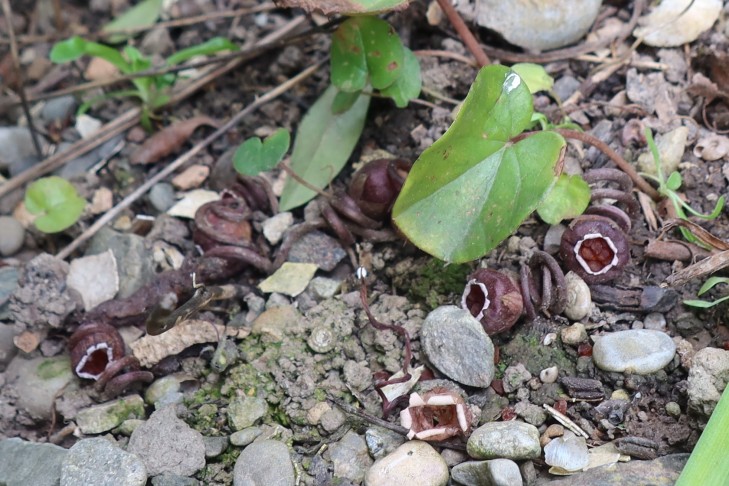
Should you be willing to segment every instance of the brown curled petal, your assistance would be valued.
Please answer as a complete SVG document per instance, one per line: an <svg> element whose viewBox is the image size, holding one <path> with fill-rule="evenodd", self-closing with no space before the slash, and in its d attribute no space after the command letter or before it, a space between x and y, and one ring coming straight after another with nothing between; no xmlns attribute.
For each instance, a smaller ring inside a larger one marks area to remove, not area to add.
<svg viewBox="0 0 729 486"><path fill-rule="evenodd" d="M250 244L251 236L250 211L244 200L235 198L229 198L207 203L200 207L195 214L195 241L205 249L209 248L216 243L221 244L243 246Z"/></svg>
<svg viewBox="0 0 729 486"><path fill-rule="evenodd" d="M400 417L402 426L408 430L407 438L429 441L441 441L458 435L467 436L470 432L472 417L470 410L460 395L442 387L437 387L421 396L417 393L412 393L409 398L409 406L401 412Z"/></svg>
<svg viewBox="0 0 729 486"><path fill-rule="evenodd" d="M77 376L81 378L97 380L103 374L110 364L122 357L124 353L124 343L117 330L108 324L91 322L83 325L70 337L68 344L70 351L72 367Z"/></svg>
<svg viewBox="0 0 729 486"><path fill-rule="evenodd" d="M224 245L226 246L217 246L207 251L205 255L207 257L220 257L235 260L249 264L264 273L270 273L273 266L272 262L252 249L238 246Z"/></svg>
<svg viewBox="0 0 729 486"><path fill-rule="evenodd" d="M149 371L131 371L117 376L110 380L106 385L104 389L105 394L110 397L115 397L120 395L129 387L137 383L151 383L154 379L154 375Z"/></svg>
<svg viewBox="0 0 729 486"><path fill-rule="evenodd" d="M595 169L587 171L583 176L584 180L589 184L593 184L599 182L612 182L616 183L621 191L628 193L633 190L633 183L629 176L621 170L609 168L602 168L600 169Z"/></svg>
<svg viewBox="0 0 729 486"><path fill-rule="evenodd" d="M609 219L594 215L584 215L575 219L563 234L560 249L560 255L566 267L576 273L588 284L603 283L613 280L621 274L622 270L630 259L629 245L625 234L616 223Z"/></svg>
<svg viewBox="0 0 729 486"><path fill-rule="evenodd" d="M111 379L118 375L124 370L128 368L135 370L139 370L139 362L137 358L130 355L128 355L110 363L107 367L105 371L101 374L96 383L95 386L98 390L102 390Z"/></svg>
<svg viewBox="0 0 729 486"><path fill-rule="evenodd" d="M278 212L278 203L269 183L261 177L257 176L239 176L239 182L238 186L242 188L241 194L245 199L249 207L254 210Z"/></svg>
<svg viewBox="0 0 729 486"><path fill-rule="evenodd" d="M552 312L556 314L562 313L567 303L566 284L564 273L555 259L547 253L542 251L535 251L530 260L530 265L538 264L542 266L544 273L549 275L550 289L554 289L554 293L550 291L548 296L545 291L542 299L549 302L541 304Z"/></svg>
<svg viewBox="0 0 729 486"><path fill-rule="evenodd" d="M628 214L633 215L637 214L639 207L638 203L631 193L621 191L621 190L606 188L601 188L597 189L593 189L591 193L591 201L606 199L613 199L625 205Z"/></svg>
<svg viewBox="0 0 729 486"><path fill-rule="evenodd" d="M520 268L520 285L523 297L523 304L527 317L531 322L537 318L537 314L533 304L535 292L531 284L533 277L531 270L525 263Z"/></svg>
<svg viewBox="0 0 729 486"><path fill-rule="evenodd" d="M626 234L630 232L632 225L631 219L623 210L611 205L596 205L588 207L583 214L589 214L601 216L608 218L615 222Z"/></svg>
<svg viewBox="0 0 729 486"><path fill-rule="evenodd" d="M390 178L390 182L395 190L400 191L413 165L412 161L404 159L396 159L394 160L390 160L388 166L388 173Z"/></svg>
<svg viewBox="0 0 729 486"><path fill-rule="evenodd" d="M347 194L339 191L330 202L331 206L339 213L348 219L366 228L375 229L381 227L380 223L366 216L352 197Z"/></svg>
<svg viewBox="0 0 729 486"><path fill-rule="evenodd" d="M345 246L349 246L353 245L355 241L354 237L334 210L328 203L323 202L320 206L321 215L327 222L332 229Z"/></svg>

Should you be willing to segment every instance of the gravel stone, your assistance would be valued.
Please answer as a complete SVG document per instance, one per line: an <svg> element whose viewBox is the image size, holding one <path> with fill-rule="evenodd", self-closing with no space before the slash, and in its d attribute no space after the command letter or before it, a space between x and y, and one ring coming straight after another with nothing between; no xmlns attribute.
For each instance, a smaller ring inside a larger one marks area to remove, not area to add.
<svg viewBox="0 0 729 486"><path fill-rule="evenodd" d="M602 336L597 339L593 348L593 359L596 366L604 371L627 372L640 375L653 373L665 367L674 357L676 350L676 346L670 336L663 332L653 330L641 329L639 330L629 330L616 332Z"/></svg>
<svg viewBox="0 0 729 486"><path fill-rule="evenodd" d="M547 417L545 410L541 407L525 401L521 401L514 406L514 412L527 423L539 427L546 421Z"/></svg>
<svg viewBox="0 0 729 486"><path fill-rule="evenodd" d="M539 432L535 426L517 421L509 421L505 422L495 422L487 423L474 430L467 443L467 450L470 456L477 459L484 459L505 458L515 460L524 460L538 458L541 452L539 440Z"/></svg>
<svg viewBox="0 0 729 486"><path fill-rule="evenodd" d="M72 446L62 463L61 484L67 485L84 484L99 486L115 486L119 485L132 486L144 486L147 481L147 474L145 466L137 456L126 452L105 438L91 438L81 440Z"/></svg>
<svg viewBox="0 0 729 486"><path fill-rule="evenodd" d="M344 381L352 388L357 391L363 391L369 387L372 382L372 372L365 364L350 360L344 363L343 369Z"/></svg>
<svg viewBox="0 0 729 486"><path fill-rule="evenodd" d="M319 231L315 231L305 235L294 244L289 252L288 261L302 263L314 263L321 269L328 272L333 270L340 261L346 257L346 253L340 244L337 240Z"/></svg>
<svg viewBox="0 0 729 486"><path fill-rule="evenodd" d="M117 267L117 263L112 252L108 251L94 255L78 258L71 261L67 280L67 284L79 293L81 297L87 312L100 304L113 298L119 289L119 283Z"/></svg>
<svg viewBox="0 0 729 486"><path fill-rule="evenodd" d="M317 353L326 353L332 350L336 343L336 338L334 333L330 327L321 325L323 326L317 326L312 329L308 339L307 343L312 350Z"/></svg>
<svg viewBox="0 0 729 486"><path fill-rule="evenodd" d="M14 327L10 324L6 324L0 323L0 371L3 371L8 363L16 356L18 350L13 341L15 334Z"/></svg>
<svg viewBox="0 0 729 486"><path fill-rule="evenodd" d="M678 418L681 414L681 409L679 404L675 402L668 402L665 406L666 413L670 416L674 418Z"/></svg>
<svg viewBox="0 0 729 486"><path fill-rule="evenodd" d="M20 127L6 126L0 128L0 169L5 169L17 165L23 165L27 162L34 163L38 160L36 151L33 142L30 130L26 127ZM40 137L42 146L46 145L44 140Z"/></svg>
<svg viewBox="0 0 729 486"><path fill-rule="evenodd" d="M268 407L266 400L259 397L251 397L244 396L236 398L230 402L228 409L228 423L233 430L238 431L253 425L267 413Z"/></svg>
<svg viewBox="0 0 729 486"><path fill-rule="evenodd" d="M491 340L485 332L481 324L468 311L455 306L442 306L431 312L424 321L421 330L421 344L424 352L430 362L441 372L450 378L464 385L485 388L489 386L494 376L495 369L493 361L494 353L494 348Z"/></svg>
<svg viewBox="0 0 729 486"><path fill-rule="evenodd" d="M61 447L52 444L27 442L19 438L9 438L0 442L0 484L12 485L53 486L60 484L62 462L67 456L69 451Z"/></svg>
<svg viewBox="0 0 729 486"><path fill-rule="evenodd" d="M281 442L273 440L264 440L259 442L255 442L244 449L236 461L234 469L233 486L293 486L295 482L294 469L287 446Z"/></svg>
<svg viewBox="0 0 729 486"><path fill-rule="evenodd" d="M229 442L229 438L226 436L222 436L220 437L203 437L205 448L205 457L208 458L216 457L223 453L228 446Z"/></svg>
<svg viewBox="0 0 729 486"><path fill-rule="evenodd" d="M161 182L154 185L150 190L148 197L150 203L157 212L164 213L175 203L175 191L172 185L166 182Z"/></svg>
<svg viewBox="0 0 729 486"><path fill-rule="evenodd" d="M370 455L376 459L380 459L393 451L405 442L405 438L401 435L383 428L377 427L369 428L365 433L365 439Z"/></svg>
<svg viewBox="0 0 729 486"><path fill-rule="evenodd" d="M330 457L334 467L334 477L350 480L355 483L361 483L364 478L367 469L372 465L373 461L369 456L366 442L364 438L354 432L349 431L337 442L331 445L329 452Z"/></svg>
<svg viewBox="0 0 729 486"><path fill-rule="evenodd" d="M415 440L407 442L385 457L377 460L367 472L365 478L365 485L370 486L391 486L395 483L399 486L445 486L449 479L449 472L447 464L440 454L429 444L422 441Z"/></svg>
<svg viewBox="0 0 729 486"><path fill-rule="evenodd" d="M6 257L14 254L22 248L25 236L25 230L20 222L14 218L9 216L0 216L0 255Z"/></svg>
<svg viewBox="0 0 729 486"><path fill-rule="evenodd" d="M690 454L672 454L652 460L645 460L631 461L627 463L620 463L593 468L566 478L550 482L548 486L593 486L597 485L604 486L643 485L669 486L675 484Z"/></svg>
<svg viewBox="0 0 729 486"><path fill-rule="evenodd" d="M515 391L521 387L532 378L531 373L526 369L522 363L515 364L517 365L507 367L504 372L503 381L502 379L504 392L511 393Z"/></svg>
<svg viewBox="0 0 729 486"><path fill-rule="evenodd" d="M150 476L155 476L166 472L183 476L189 476L194 474L205 466L205 447L202 435L191 428L176 416L175 406L169 406L153 413L147 422L135 429L129 440L128 451L140 456L145 465Z"/></svg>
<svg viewBox="0 0 729 486"><path fill-rule="evenodd" d="M688 378L688 385L689 409L707 416L711 415L729 381L729 351L716 348L703 348L694 355Z"/></svg>
<svg viewBox="0 0 729 486"><path fill-rule="evenodd" d="M281 212L272 217L265 220L262 224L262 230L265 237L272 245L278 244L281 240L286 230L292 226L294 220L292 212Z"/></svg>
<svg viewBox="0 0 729 486"><path fill-rule="evenodd" d="M322 428L330 433L335 431L341 427L346 421L346 417L342 411L337 407L328 410L322 414L320 421Z"/></svg>
<svg viewBox="0 0 729 486"><path fill-rule="evenodd" d="M523 483L519 467L516 463L508 459L495 459L487 461L469 461L454 466L451 472L453 480L465 486L521 486Z"/></svg>
<svg viewBox="0 0 729 486"><path fill-rule="evenodd" d="M173 474L166 473L156 476L152 478L151 482L153 486L198 486L201 484L197 479L192 478Z"/></svg>
<svg viewBox="0 0 729 486"><path fill-rule="evenodd" d="M60 126L64 124L72 115L76 108L77 104L75 96L71 95L67 95L48 100L43 107L41 111L41 117L44 122L49 124L56 123Z"/></svg>
<svg viewBox="0 0 729 486"><path fill-rule="evenodd" d="M69 356L59 356L51 358L40 358L27 359L21 355L17 355L10 363L5 373L5 377L8 383L13 384L18 397L15 406L27 412L34 420L49 420L56 394L70 383L73 379L73 374L71 368Z"/></svg>
<svg viewBox="0 0 729 486"><path fill-rule="evenodd" d="M76 422L80 429L85 434L99 434L113 429L126 420L145 417L144 402L141 396L135 394L82 410L76 415Z"/></svg>
<svg viewBox="0 0 729 486"><path fill-rule="evenodd" d="M261 428L257 427L251 427L235 432L230 435L230 443L235 446L244 447L248 445L254 441L258 437L262 434Z"/></svg>
<svg viewBox="0 0 729 486"><path fill-rule="evenodd" d="M588 336L584 325L580 323L576 323L561 330L561 337L564 344L573 345L577 345L587 340Z"/></svg>

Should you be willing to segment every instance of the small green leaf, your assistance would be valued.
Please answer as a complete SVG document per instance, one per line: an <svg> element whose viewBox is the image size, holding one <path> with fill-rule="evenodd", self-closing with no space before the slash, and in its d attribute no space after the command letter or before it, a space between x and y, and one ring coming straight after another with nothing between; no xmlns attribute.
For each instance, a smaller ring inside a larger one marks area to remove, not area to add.
<svg viewBox="0 0 729 486"><path fill-rule="evenodd" d="M546 196L538 206L537 211L540 217L546 222L550 224L557 224L566 219L572 219L582 214L589 204L591 194L589 186L579 175L571 175L561 174L552 190L548 192Z"/></svg>
<svg viewBox="0 0 729 486"><path fill-rule="evenodd" d="M547 91L551 90L554 84L554 80L546 71L542 65L531 63L520 63L512 65L511 69L517 73L527 85L531 93L533 94L540 91Z"/></svg>
<svg viewBox="0 0 729 486"><path fill-rule="evenodd" d="M289 131L283 128L279 128L262 142L260 138L256 137L249 138L238 147L233 157L233 164L235 169L240 173L244 175L253 176L257 175L261 172L269 170L276 166L283 158L289 148L290 142L290 136Z"/></svg>
<svg viewBox="0 0 729 486"><path fill-rule="evenodd" d="M676 191L681 187L682 181L681 175L675 171L671 173L666 181L666 186L669 190Z"/></svg>
<svg viewBox="0 0 729 486"><path fill-rule="evenodd" d="M346 163L361 135L371 97L362 95L349 110L340 114L332 114L332 103L338 91L334 86L329 86L304 117L298 129L291 158L290 167L303 179L319 188L324 188L339 172ZM284 211L300 206L314 197L316 193L298 183L292 179L287 179L281 197L279 210Z"/></svg>
<svg viewBox="0 0 729 486"><path fill-rule="evenodd" d="M55 63L66 63L78 59L84 55L89 55L102 58L106 60L115 66L122 72L126 74L131 73L131 66L118 51L105 45L94 42L88 41L77 36L75 36L63 41L56 43L49 54L51 61Z"/></svg>
<svg viewBox="0 0 729 486"><path fill-rule="evenodd" d="M367 82L368 71L364 45L358 23L353 19L348 19L339 26L333 34L330 51L331 63L331 83L344 92L359 92L364 88Z"/></svg>
<svg viewBox="0 0 729 486"><path fill-rule="evenodd" d="M478 258L492 249L512 233L535 208L557 179L558 167L565 145L564 139L554 132L538 132L515 143L512 139L530 125L532 113L532 97L526 85L517 74L503 66L492 65L483 68L479 73L455 121L445 134L421 155L414 165L393 208L393 222L419 248L442 260L460 263Z"/></svg>
<svg viewBox="0 0 729 486"><path fill-rule="evenodd" d="M183 62L196 56L216 54L215 53L223 51L235 51L239 50L239 47L228 39L221 37L215 37L203 43L186 48L175 53L167 59L167 65L172 66Z"/></svg>
<svg viewBox="0 0 729 486"><path fill-rule="evenodd" d="M364 47L370 79L370 84L376 89L381 90L393 84L400 76L403 69L404 59L404 47L399 37L392 26L386 22L376 17L362 16L351 19L357 22L360 30Z"/></svg>
<svg viewBox="0 0 729 486"><path fill-rule="evenodd" d="M692 300L686 300L682 303L689 306L701 308L710 308L728 300L729 300L729 295L721 298L714 301Z"/></svg>
<svg viewBox="0 0 729 486"><path fill-rule="evenodd" d="M159 18L162 10L163 0L144 0L128 10L127 10L102 28L103 32L136 28L146 27L154 25ZM112 34L108 36L108 41L114 44L122 42L130 38L132 34L119 33L117 34Z"/></svg>
<svg viewBox="0 0 729 486"><path fill-rule="evenodd" d="M403 69L401 75L393 84L386 88L381 90L381 94L392 98L398 108L402 108L406 107L411 99L416 99L420 94L422 83L420 65L418 60L414 53L408 48L404 48L404 60Z"/></svg>
<svg viewBox="0 0 729 486"><path fill-rule="evenodd" d="M355 102L359 99L361 92L362 91L350 92L339 91L336 95L333 101L331 109L333 114L339 114L343 113L351 108Z"/></svg>
<svg viewBox="0 0 729 486"><path fill-rule="evenodd" d="M75 223L83 212L86 202L83 198L79 197L73 185L64 179L56 176L39 179L28 186L25 196L25 206L31 214L40 215L34 222L39 230L46 233L54 233L62 231Z"/></svg>
<svg viewBox="0 0 729 486"><path fill-rule="evenodd" d="M714 276L707 279L698 291L698 296L702 295L711 289L715 286L722 283L729 283L729 278L725 277L718 277Z"/></svg>

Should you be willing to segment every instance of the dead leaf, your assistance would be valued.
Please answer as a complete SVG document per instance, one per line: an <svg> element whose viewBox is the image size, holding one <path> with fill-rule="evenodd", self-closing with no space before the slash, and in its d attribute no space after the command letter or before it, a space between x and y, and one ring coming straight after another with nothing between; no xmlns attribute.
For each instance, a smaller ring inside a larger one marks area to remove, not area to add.
<svg viewBox="0 0 729 486"><path fill-rule="evenodd" d="M696 144L693 151L694 155L708 161L714 161L722 158L729 153L729 138L713 133L699 140Z"/></svg>
<svg viewBox="0 0 729 486"><path fill-rule="evenodd" d="M131 164L147 164L156 162L168 155L176 151L192 134L200 125L206 125L218 128L221 123L205 115L200 115L190 119L176 122L150 137L146 142L131 155L130 160Z"/></svg>
<svg viewBox="0 0 729 486"><path fill-rule="evenodd" d="M640 25L634 31L635 37L642 37L647 45L658 47L676 47L694 41L704 32L710 29L718 17L722 9L722 0L664 0L647 15L638 20Z"/></svg>

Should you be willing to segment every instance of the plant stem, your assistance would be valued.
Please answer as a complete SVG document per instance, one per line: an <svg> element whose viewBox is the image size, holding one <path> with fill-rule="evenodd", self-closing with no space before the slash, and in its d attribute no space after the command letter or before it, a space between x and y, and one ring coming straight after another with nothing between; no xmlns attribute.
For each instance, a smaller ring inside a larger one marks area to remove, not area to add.
<svg viewBox="0 0 729 486"><path fill-rule="evenodd" d="M437 0L439 5L469 50L474 56L479 65L482 67L491 63L490 59L480 45L478 41L453 6L450 0Z"/></svg>
<svg viewBox="0 0 729 486"><path fill-rule="evenodd" d="M611 159L621 170L627 174L639 189L650 196L655 201L661 200L661 196L625 159L612 149L608 145L592 135L574 130L564 129L555 129L556 132L567 138L578 140L594 146Z"/></svg>

